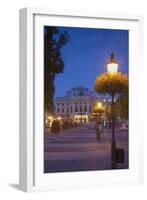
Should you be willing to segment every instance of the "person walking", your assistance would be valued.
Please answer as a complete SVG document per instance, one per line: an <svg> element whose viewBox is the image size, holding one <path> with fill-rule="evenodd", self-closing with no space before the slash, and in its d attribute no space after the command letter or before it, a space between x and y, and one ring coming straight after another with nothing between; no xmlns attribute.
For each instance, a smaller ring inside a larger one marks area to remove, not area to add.
<svg viewBox="0 0 147 200"><path fill-rule="evenodd" d="M100 140L101 138L101 134L97 120L95 125L96 133L97 140Z"/></svg>

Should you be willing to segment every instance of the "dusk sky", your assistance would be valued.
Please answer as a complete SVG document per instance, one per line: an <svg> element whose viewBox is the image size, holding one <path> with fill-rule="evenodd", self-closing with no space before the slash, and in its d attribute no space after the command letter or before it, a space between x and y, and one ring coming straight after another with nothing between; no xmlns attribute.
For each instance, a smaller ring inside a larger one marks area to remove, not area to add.
<svg viewBox="0 0 147 200"><path fill-rule="evenodd" d="M114 52L116 59L120 65L119 70L123 73L128 73L128 39L129 35L127 30L123 30L101 29L77 28L67 28L63 27L65 28L60 28L61 31L67 31L70 36L69 42L63 47L62 52L63 58L65 62L64 73L56 76L55 87L56 91L55 93L55 97L61 97L65 95L67 91L74 87L79 86L83 86L93 90L96 77L102 73L106 72L106 63L109 61L111 52Z"/></svg>

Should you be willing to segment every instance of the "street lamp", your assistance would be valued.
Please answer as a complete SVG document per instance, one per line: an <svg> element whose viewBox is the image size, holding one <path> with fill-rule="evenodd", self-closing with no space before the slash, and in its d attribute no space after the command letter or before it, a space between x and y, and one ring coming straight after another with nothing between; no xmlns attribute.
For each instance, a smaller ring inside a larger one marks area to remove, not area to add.
<svg viewBox="0 0 147 200"><path fill-rule="evenodd" d="M98 109L102 109L102 102L98 102L97 105Z"/></svg>
<svg viewBox="0 0 147 200"><path fill-rule="evenodd" d="M53 121L53 116L49 115L47 118L47 122L49 125L49 127L50 129Z"/></svg>
<svg viewBox="0 0 147 200"><path fill-rule="evenodd" d="M111 148L111 155L112 169L115 169L116 167L116 146L115 131L115 104L114 106L115 100L115 95L112 95L111 100L112 117L112 133ZM107 73L111 73L113 76L114 72L116 74L118 72L118 68L119 64L117 62L115 58L114 53L113 52L110 56L110 62L106 65L107 67Z"/></svg>
<svg viewBox="0 0 147 200"><path fill-rule="evenodd" d="M59 116L58 118L57 116L57 120L61 120L63 118Z"/></svg>
<svg viewBox="0 0 147 200"><path fill-rule="evenodd" d="M104 111L104 106L103 108L102 102L97 102L95 105L93 112L93 116L95 117L95 125L97 137L98 140L102 139L101 138L101 134L99 125L101 124L102 128L102 132L103 130L103 125L101 121L101 116Z"/></svg>
<svg viewBox="0 0 147 200"><path fill-rule="evenodd" d="M104 110L103 105L102 107L102 102L98 102L96 108L96 109L98 113L98 120L99 124L101 120L101 114Z"/></svg>
<svg viewBox="0 0 147 200"><path fill-rule="evenodd" d="M113 74L113 73L117 73L118 71L118 66L119 66L115 58L115 56L113 52L110 56L110 61L106 64L107 70L107 72Z"/></svg>

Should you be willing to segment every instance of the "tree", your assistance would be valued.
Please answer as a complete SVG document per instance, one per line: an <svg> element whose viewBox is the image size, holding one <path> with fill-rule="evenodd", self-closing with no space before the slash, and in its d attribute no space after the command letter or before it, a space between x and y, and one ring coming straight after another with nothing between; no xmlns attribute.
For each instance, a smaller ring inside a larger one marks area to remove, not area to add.
<svg viewBox="0 0 147 200"><path fill-rule="evenodd" d="M51 132L56 133L60 132L61 128L60 122L58 120L54 120L52 123L51 130Z"/></svg>
<svg viewBox="0 0 147 200"><path fill-rule="evenodd" d="M45 113L51 113L53 112L54 102L54 98L55 88L54 83L56 75L60 73L63 73L64 67L64 59L63 61L61 50L63 46L67 43L69 39L69 35L65 32L61 33L59 28L55 27L53 27L45 26L44 29L44 107Z"/></svg>
<svg viewBox="0 0 147 200"><path fill-rule="evenodd" d="M107 94L111 96L111 103L112 101L111 108L112 126L112 137L111 152L112 168L115 168L116 160L116 149L115 132L115 102L114 102L116 95L117 97L117 98L121 96L122 95L128 94L128 76L117 72L115 73L110 73L104 74L100 76L96 79L95 86L95 88L96 92L104 94Z"/></svg>
<svg viewBox="0 0 147 200"><path fill-rule="evenodd" d="M116 111L116 112L122 119L126 119L127 121L128 117L128 94L124 95L124 94L120 96L117 101L115 105Z"/></svg>
<svg viewBox="0 0 147 200"><path fill-rule="evenodd" d="M124 75L120 73L110 73L106 74L103 74L97 78L95 84L95 88L96 92L104 94L107 94L111 96L111 97L117 95L126 94L128 91L128 75Z"/></svg>
<svg viewBox="0 0 147 200"><path fill-rule="evenodd" d="M107 73L109 74L104 74L100 76L96 79L95 88L95 89L98 93L107 94L111 96L114 99L115 96L117 96L117 101L115 104L116 109L120 115L121 116L127 118L128 108L128 75L124 75L120 73L113 73L115 74Z"/></svg>

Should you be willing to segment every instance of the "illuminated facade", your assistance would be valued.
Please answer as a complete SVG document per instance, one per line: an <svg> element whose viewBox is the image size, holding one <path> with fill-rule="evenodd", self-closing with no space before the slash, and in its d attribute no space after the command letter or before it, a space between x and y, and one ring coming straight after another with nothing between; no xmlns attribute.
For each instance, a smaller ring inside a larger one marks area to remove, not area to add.
<svg viewBox="0 0 147 200"><path fill-rule="evenodd" d="M93 109L98 99L96 93L92 91L91 91L87 88L81 86L81 87L72 88L70 91L68 91L64 97L57 97L55 100L55 114L56 116L60 116L64 119L69 119L69 118L77 122L85 122L85 123L89 122L93 111Z"/></svg>

